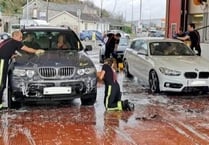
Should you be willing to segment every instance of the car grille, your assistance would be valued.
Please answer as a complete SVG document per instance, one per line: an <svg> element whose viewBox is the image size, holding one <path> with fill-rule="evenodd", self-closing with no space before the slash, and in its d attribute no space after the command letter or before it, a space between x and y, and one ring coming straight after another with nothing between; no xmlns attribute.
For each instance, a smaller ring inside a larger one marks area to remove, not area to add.
<svg viewBox="0 0 209 145"><path fill-rule="evenodd" d="M39 68L39 73L41 77L46 78L65 77L72 77L72 76L74 73L74 68L72 67L65 67L57 68L49 67L45 67L43 68Z"/></svg>
<svg viewBox="0 0 209 145"><path fill-rule="evenodd" d="M209 72L200 72L199 74L199 78L206 79L208 79L209 77Z"/></svg>
<svg viewBox="0 0 209 145"><path fill-rule="evenodd" d="M190 79L194 79L198 77L198 78L203 79L208 79L209 77L209 72L198 72L200 73L194 72L187 72L184 74L185 78Z"/></svg>
<svg viewBox="0 0 209 145"><path fill-rule="evenodd" d="M192 79L197 78L197 73L195 72L187 72L183 75L185 75L185 78Z"/></svg>

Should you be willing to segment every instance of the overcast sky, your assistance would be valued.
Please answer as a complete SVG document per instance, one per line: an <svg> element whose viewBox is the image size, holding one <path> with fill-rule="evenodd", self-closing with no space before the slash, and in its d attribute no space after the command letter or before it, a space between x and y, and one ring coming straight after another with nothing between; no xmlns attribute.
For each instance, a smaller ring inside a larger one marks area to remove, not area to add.
<svg viewBox="0 0 209 145"><path fill-rule="evenodd" d="M131 21L132 19L132 5L133 7L133 20L139 20L140 16L140 0L89 0L92 2L97 6L100 8L101 6L101 1L103 1L103 9L105 9L111 12L112 13L119 14L123 14L123 15L126 19ZM166 17L165 16L166 6L166 0L142 0L142 19L162 18ZM132 4L133 2L133 6Z"/></svg>

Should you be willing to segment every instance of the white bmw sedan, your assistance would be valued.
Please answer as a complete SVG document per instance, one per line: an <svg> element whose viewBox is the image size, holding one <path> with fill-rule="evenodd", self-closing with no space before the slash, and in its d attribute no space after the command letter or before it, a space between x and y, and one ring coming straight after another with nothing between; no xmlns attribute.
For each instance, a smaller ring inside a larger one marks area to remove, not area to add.
<svg viewBox="0 0 209 145"><path fill-rule="evenodd" d="M200 56L195 55L195 53L186 45L182 42L177 40L170 39L144 38L137 38L132 41L129 48L127 48L124 54L124 59L125 73L127 77L132 75L136 77L144 82L150 86L151 92L155 93L163 91L164 92L181 92L202 91L207 92L209 85L209 61L208 61Z"/></svg>

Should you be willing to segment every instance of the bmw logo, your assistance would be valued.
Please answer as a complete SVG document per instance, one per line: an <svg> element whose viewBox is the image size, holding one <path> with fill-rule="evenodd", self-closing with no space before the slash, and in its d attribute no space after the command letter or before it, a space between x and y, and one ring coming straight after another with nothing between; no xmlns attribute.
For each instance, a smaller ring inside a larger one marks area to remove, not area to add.
<svg viewBox="0 0 209 145"><path fill-rule="evenodd" d="M199 71L196 67L195 70L196 71L198 72Z"/></svg>

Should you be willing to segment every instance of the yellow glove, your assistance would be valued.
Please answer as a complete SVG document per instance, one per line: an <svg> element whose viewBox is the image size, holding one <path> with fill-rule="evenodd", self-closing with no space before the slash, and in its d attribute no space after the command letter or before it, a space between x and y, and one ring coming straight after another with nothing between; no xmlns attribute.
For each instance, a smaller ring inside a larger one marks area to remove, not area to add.
<svg viewBox="0 0 209 145"><path fill-rule="evenodd" d="M36 50L35 54L38 55L42 54L46 51L45 50L39 49L37 50Z"/></svg>

